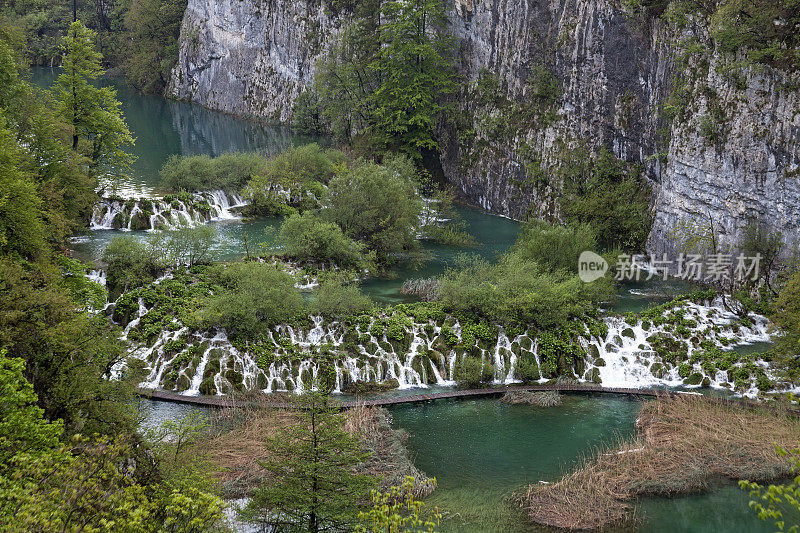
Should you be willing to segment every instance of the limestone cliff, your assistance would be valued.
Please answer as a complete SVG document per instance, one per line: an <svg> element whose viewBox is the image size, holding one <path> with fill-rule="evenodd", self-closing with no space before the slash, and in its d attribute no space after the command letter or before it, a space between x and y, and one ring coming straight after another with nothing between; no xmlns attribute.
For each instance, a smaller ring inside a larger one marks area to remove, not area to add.
<svg viewBox="0 0 800 533"><path fill-rule="evenodd" d="M471 201L491 211L516 218L557 212L558 184L531 178L536 169L559 163L566 149L581 143L594 148L605 144L617 157L639 163L653 186L655 221L648 245L653 252L670 250L669 233L679 219L711 220L724 241L735 243L748 220L755 218L783 232L786 242L800 238L800 98L796 83L789 74L751 67L732 69L714 50L706 29L699 23L684 30L705 51L688 63L675 62L685 36L667 27L659 17L627 14L615 0L455 0L450 15L450 28L459 43L456 60L463 85L457 101L459 111L438 129L444 174ZM313 79L315 62L327 44L334 40L343 22L319 0L190 0L182 28L180 59L173 73L170 94L227 112L284 122L291 118L293 101ZM681 74L689 103L675 119L663 117L662 106L675 85L675 73ZM548 76L557 82L558 91L541 90Z"/></svg>

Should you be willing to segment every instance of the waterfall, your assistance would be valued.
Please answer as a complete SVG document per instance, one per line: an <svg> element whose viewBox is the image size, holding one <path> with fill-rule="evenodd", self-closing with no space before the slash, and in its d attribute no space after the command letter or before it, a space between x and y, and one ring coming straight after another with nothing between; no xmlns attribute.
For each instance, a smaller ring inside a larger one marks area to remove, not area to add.
<svg viewBox="0 0 800 533"><path fill-rule="evenodd" d="M89 229L100 230L121 229L130 231L137 230L173 229L183 226L195 226L217 220L235 220L240 217L233 211L248 204L238 193L226 193L223 189L182 195L167 195L162 198L103 198L94 206Z"/></svg>
<svg viewBox="0 0 800 533"><path fill-rule="evenodd" d="M394 379L399 389L427 388L429 383L452 387L456 370L464 357L478 356L493 367L493 384L508 384L519 382L518 370L520 357L541 368L539 339L529 331L510 337L501 327L491 345L475 345L471 356L466 348L453 349L442 337L444 326L440 323L411 321L404 326L405 339L391 341L386 334L393 315L382 314L349 327L337 321L327 322L320 316L310 316L306 326L283 324L270 329L261 342L272 359L269 363L258 362L249 347L236 349L222 330L197 334L179 354L169 358L164 355L165 344L188 336L188 329L176 321L173 327L165 328L151 346L133 346L129 354L147 363L148 375L142 386L162 387L169 370L183 372L188 368L183 357L180 369L171 365L192 346L206 345L193 356L193 374L183 378L186 395L198 395L212 355L221 362L212 379L219 394L235 385L226 378L226 369L240 373L242 386L247 390L300 392L318 387L321 374L320 350L323 345L330 345L331 380L334 392L342 392L349 383L366 382L382 384ZM602 319L608 331L600 338L584 333L576 339L584 352L585 372L579 379L598 382L607 387L643 387L684 385L684 376L679 375L678 364L664 364L653 346L655 334L670 334L669 320L658 326L644 320L610 316ZM750 315L750 320L740 325L738 317L717 306L682 303L664 314L679 313L690 337L709 341L724 351L735 345L769 340L768 322L764 317ZM137 315L125 327L122 338L127 339L130 333L150 311L139 298ZM457 320L448 317L446 324L461 343L465 330ZM709 376L711 387L720 387L728 380L725 372L717 371ZM687 353L677 359L686 359L700 348L697 341L685 345ZM692 372L702 373L701 363L681 363L692 365ZM770 371L766 362L757 361L768 375ZM115 367L116 377L122 371Z"/></svg>

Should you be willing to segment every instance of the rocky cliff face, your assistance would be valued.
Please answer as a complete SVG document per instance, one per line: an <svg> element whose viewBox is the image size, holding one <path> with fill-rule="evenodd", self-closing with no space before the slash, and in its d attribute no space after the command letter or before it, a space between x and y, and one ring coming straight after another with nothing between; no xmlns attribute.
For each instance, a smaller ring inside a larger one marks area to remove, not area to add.
<svg viewBox="0 0 800 533"><path fill-rule="evenodd" d="M617 157L639 163L654 187L655 221L648 245L653 252L672 251L670 233L678 221L689 217L704 225L710 219L724 242L736 243L748 219L757 219L783 232L786 242L800 238L800 96L788 75L767 70L739 69L735 77L712 49L691 65L675 64L681 38L658 18L627 14L614 0L454 0L449 25L458 42L457 65L464 85L457 102L459 111L438 130L444 174L471 201L491 211L516 218L556 213L558 184L530 178L533 170L561 163L572 146L609 147ZM286 122L291 116L292 102L313 79L315 62L326 45L335 39L343 20L330 15L322 2L311 0L190 0L183 24L180 59L174 71L170 91L174 96L232 113ZM675 71L691 70L685 82L691 104L675 120L666 121L660 110L672 87ZM701 46L711 44L704 27L689 28ZM559 90L541 90L549 78Z"/></svg>

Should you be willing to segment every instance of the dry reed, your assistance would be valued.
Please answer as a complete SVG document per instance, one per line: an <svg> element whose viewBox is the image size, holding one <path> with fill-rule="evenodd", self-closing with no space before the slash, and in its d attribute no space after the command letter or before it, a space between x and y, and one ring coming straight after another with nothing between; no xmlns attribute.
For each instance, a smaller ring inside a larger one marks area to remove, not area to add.
<svg viewBox="0 0 800 533"><path fill-rule="evenodd" d="M274 436L284 428L297 422L295 414L289 410L271 407L272 400L260 400L256 398L244 407L222 409L213 421L211 434L201 446L208 451L211 461L217 466L216 477L222 484L226 496L236 498L248 496L252 489L262 484L266 479L267 474L260 463L269 458L265 443L267 436ZM433 489L432 480L415 468L405 447L405 432L391 428L391 415L383 408L358 406L345 412L344 430L361 437L367 451L371 452L371 457L358 468L377 477L382 488L401 484L405 475L415 477L415 496L419 497L429 494Z"/></svg>
<svg viewBox="0 0 800 533"><path fill-rule="evenodd" d="M507 391L502 397L500 401L511 404L520 404L533 405L541 407L551 407L561 405L563 401L561 394L557 391L530 392L528 391Z"/></svg>
<svg viewBox="0 0 800 533"><path fill-rule="evenodd" d="M551 485L531 485L517 499L534 522L567 529L596 529L633 519L631 500L642 495L664 495L685 493L703 490L712 478L748 479L761 482L775 480L790 474L790 463L776 454L774 446L795 447L800 439L800 421L785 412L763 408L743 408L691 397L661 398L643 405L637 424L637 436L587 457L577 469Z"/></svg>

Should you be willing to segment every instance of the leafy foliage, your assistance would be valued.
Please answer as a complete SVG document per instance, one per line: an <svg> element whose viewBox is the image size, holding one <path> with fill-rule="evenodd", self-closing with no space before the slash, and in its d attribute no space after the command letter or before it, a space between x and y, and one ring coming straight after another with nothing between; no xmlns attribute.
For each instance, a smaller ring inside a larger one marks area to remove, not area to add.
<svg viewBox="0 0 800 533"><path fill-rule="evenodd" d="M358 132L373 135L381 145L399 149L418 161L421 157L421 150L436 148L433 128L447 107L443 102L446 96L456 92L455 75L451 59L452 40L445 32L445 5L439 0L413 0L406 2L392 0L380 3L366 2L356 8L356 16L319 67L315 90L318 95L322 114L337 137L347 139Z"/></svg>
<svg viewBox="0 0 800 533"><path fill-rule="evenodd" d="M410 157L419 157L420 149L432 149L438 147L433 135L433 128L438 117L446 108L441 101L443 96L455 92L454 73L450 58L452 39L445 35L446 15L445 6L441 0L392 0L381 3L382 24L380 30L381 45L377 57L369 67L378 74L381 82L372 97L374 103L375 131L387 137Z"/></svg>
<svg viewBox="0 0 800 533"><path fill-rule="evenodd" d="M135 237L129 236L119 236L112 239L104 249L102 258L107 266L107 284L111 290L122 290L141 286L154 279L157 275L160 267L155 256L147 243Z"/></svg>
<svg viewBox="0 0 800 533"><path fill-rule="evenodd" d="M132 0L124 17L125 32L124 37L131 47L122 65L127 78L138 88L146 92L162 93L167 86L172 69L178 59L180 26L187 4L187 0Z"/></svg>
<svg viewBox="0 0 800 533"><path fill-rule="evenodd" d="M650 191L637 169L617 159L604 148L598 155L573 154L571 162L561 169L564 193L561 198L561 204L565 219L569 222L591 225L596 232L599 244L607 248L620 248L637 252L642 249L653 223L650 213Z"/></svg>
<svg viewBox="0 0 800 533"><path fill-rule="evenodd" d="M365 244L376 253L378 261L384 263L398 260L402 253L415 250L419 246L416 236L422 204L415 187L415 173L413 167L407 159L387 161L384 165L366 163L337 175L331 180L326 200L329 206L321 212L324 218L336 223L348 237Z"/></svg>
<svg viewBox="0 0 800 533"><path fill-rule="evenodd" d="M438 296L445 308L453 312L476 316L506 324L532 325L540 329L560 328L573 318L582 318L593 315L598 303L609 298L613 291L610 281L603 277L589 284L582 282L575 273L578 249L593 242L593 234L589 228L555 228L534 223L522 233L513 248L492 265L486 260L462 256L455 268L448 270L442 278Z"/></svg>
<svg viewBox="0 0 800 533"><path fill-rule="evenodd" d="M290 148L268 160L261 171L248 181L245 193L252 203L252 210L258 214L267 215L289 214L286 209L286 205L302 210L319 207L319 201L323 195L323 184L327 184L336 172L343 172L347 161L345 154L338 150L322 150L316 142L303 146Z"/></svg>
<svg viewBox="0 0 800 533"><path fill-rule="evenodd" d="M582 252L588 250L593 251L597 250L597 241L594 229L587 225L554 226L540 221L534 221L527 224L523 230L523 234L516 243L514 250L521 258L534 261L549 272L575 272L578 264L578 258Z"/></svg>
<svg viewBox="0 0 800 533"><path fill-rule="evenodd" d="M292 215L283 222L280 228L279 237L284 255L295 260L303 262L325 262L338 267L348 269L354 269L360 271L373 269L375 252L367 253L363 243L356 242L345 235L337 224L325 221L320 216L307 211L302 215Z"/></svg>
<svg viewBox="0 0 800 533"><path fill-rule="evenodd" d="M322 283L318 289L314 291L313 298L309 308L312 313L335 319L339 319L371 313L374 309L374 305L369 296L363 294L357 284L349 283L335 277L332 277Z"/></svg>
<svg viewBox="0 0 800 533"><path fill-rule="evenodd" d="M720 2L712 18L712 35L724 51L733 52L744 49L749 62L765 64L788 70L797 70L800 66L800 13L796 0L730 0L726 2Z"/></svg>
<svg viewBox="0 0 800 533"><path fill-rule="evenodd" d="M430 517L425 516L425 504L414 497L414 477L406 477L401 486L394 486L385 492L372 490L372 508L358 514L363 524L356 527L356 533L379 533L424 532L433 533L441 518L441 514L435 509Z"/></svg>
<svg viewBox="0 0 800 533"><path fill-rule="evenodd" d="M173 191L200 191L216 189L240 189L253 177L263 172L267 164L267 157L257 153L249 152L231 152L222 154L213 158L205 154L189 156L172 155L163 166L160 172L162 185L166 188Z"/></svg>
<svg viewBox="0 0 800 533"><path fill-rule="evenodd" d="M800 530L800 524L787 523L787 515L797 521L797 515L800 511L800 474L789 482L781 484L771 484L767 488L755 482L744 480L739 481L740 488L749 492L751 500L749 505L757 514L760 519L774 521L777 531L796 533ZM780 446L776 446L776 452L779 457L791 459L792 471L796 474L800 468L800 448L795 448L788 450Z"/></svg>
<svg viewBox="0 0 800 533"><path fill-rule="evenodd" d="M238 263L223 267L218 267L213 275L221 286L202 303L198 313L201 325L226 327L230 332L239 332L251 338L262 332L267 328L289 320L303 309L303 303L299 292L294 286L294 278L285 272L272 265L257 263Z"/></svg>

